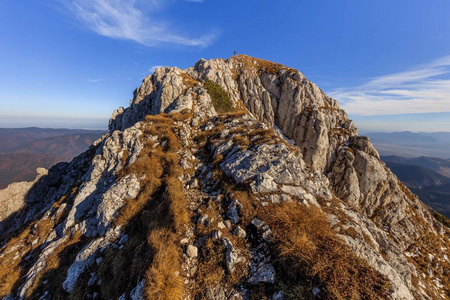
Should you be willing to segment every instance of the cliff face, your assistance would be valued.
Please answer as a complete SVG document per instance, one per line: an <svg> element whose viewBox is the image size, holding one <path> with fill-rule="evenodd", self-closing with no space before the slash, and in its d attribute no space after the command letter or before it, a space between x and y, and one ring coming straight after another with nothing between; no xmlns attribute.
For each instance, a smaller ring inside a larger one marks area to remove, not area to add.
<svg viewBox="0 0 450 300"><path fill-rule="evenodd" d="M359 136L355 127L338 104L296 70L270 62L240 55L227 59L201 60L189 69L161 68L144 80L126 109L120 108L114 112L109 124L110 132L69 164L57 165L35 183L23 198L25 204L23 209L0 220L1 253L0 295L12 299L18 298L177 299L274 299L322 298L383 299L446 299L449 295L448 229L433 219L426 206L405 188L382 162L368 138ZM228 111L226 104L233 104L234 112Z"/></svg>

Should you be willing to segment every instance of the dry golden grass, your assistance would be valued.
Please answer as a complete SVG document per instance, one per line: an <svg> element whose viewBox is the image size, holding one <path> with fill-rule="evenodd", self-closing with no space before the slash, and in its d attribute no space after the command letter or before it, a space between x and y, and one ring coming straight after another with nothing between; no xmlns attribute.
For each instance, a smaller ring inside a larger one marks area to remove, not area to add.
<svg viewBox="0 0 450 300"><path fill-rule="evenodd" d="M280 266L284 272L283 276L288 285L288 289L298 289L305 286L324 286L328 295L332 299L385 299L389 296L387 279L367 265L365 261L358 258L336 235L330 227L324 214L317 208L313 206L309 208L296 202L292 202L272 207L267 212L269 223L273 232L273 237L277 252L281 259Z"/></svg>
<svg viewBox="0 0 450 300"><path fill-rule="evenodd" d="M450 249L450 240L448 236L441 237L432 232L429 232L425 234L417 241L406 250L409 252L414 253L417 255L407 259L411 261L422 274L420 277L422 278L428 295L435 298L432 299L439 299L438 293L432 278L437 277L442 279L443 290L446 296L450 298L450 263L444 255L448 256L448 249ZM429 256L432 255L433 259ZM443 251L445 248L447 251Z"/></svg>
<svg viewBox="0 0 450 300"><path fill-rule="evenodd" d="M122 209L116 223L125 226L125 231L129 232L130 239L123 251L119 253L110 253L101 268L103 276L107 276L110 264L114 271L114 277L120 278L124 267L137 278L145 273L147 283L144 288L146 297L150 299L182 299L184 295L184 288L181 275L181 248L177 243L182 232L186 229L191 217L187 205L187 201L183 185L180 178L183 172L180 166L179 150L181 149L181 144L177 134L177 127L175 122L183 121L192 116L172 113L146 117L147 122L144 132L158 137L158 143L146 140L144 148L136 161L121 172L119 176L133 173L141 178L141 191L136 200L129 200ZM129 287L123 285L120 289L115 286L101 287L106 298L117 297L120 291ZM137 247L141 253L146 253L139 263L134 250ZM142 245L142 236L147 236L147 242Z"/></svg>
<svg viewBox="0 0 450 300"><path fill-rule="evenodd" d="M1 253L2 257L0 259L0 297L4 297L10 293L16 288L21 277L26 270L22 269L22 255L25 253L30 253L41 245L46 239L52 230L54 225L47 217L36 222L34 222L25 227L17 236L11 239Z"/></svg>
<svg viewBox="0 0 450 300"><path fill-rule="evenodd" d="M250 143L250 142L247 136L243 135L234 135L232 139L233 143L239 145L241 149L247 149L249 147Z"/></svg>
<svg viewBox="0 0 450 300"><path fill-rule="evenodd" d="M190 215L186 207L186 199L181 182L178 178L171 177L167 179L167 191L168 195L167 196L170 202L170 210L172 217L174 221L174 227L177 232L181 232L185 229L184 226L189 223L190 219Z"/></svg>
<svg viewBox="0 0 450 300"><path fill-rule="evenodd" d="M19 235L9 241L3 252L0 261L0 297L3 297L13 292L18 287L21 278L27 270L26 269L21 255L17 255L19 251L20 254L29 253L33 258L28 259L31 263L36 258L39 253L38 249L44 242L53 229L55 225L50 219L44 218L27 226ZM31 297L41 283L41 277L59 267L58 260L58 254L66 247L70 246L73 240L78 243L79 234L75 236L64 243L55 250L46 261L46 266L39 274L32 287L27 292L27 297Z"/></svg>
<svg viewBox="0 0 450 300"><path fill-rule="evenodd" d="M199 82L188 75L189 74L183 73L178 74L182 77L183 84L185 85L187 89L194 87L194 86Z"/></svg>
<svg viewBox="0 0 450 300"><path fill-rule="evenodd" d="M173 119L169 117L168 118L168 114L159 114L157 115L147 115L145 118L146 122L150 122L154 124L162 124L169 125L173 124Z"/></svg>
<svg viewBox="0 0 450 300"><path fill-rule="evenodd" d="M358 232L356 230L354 227L349 227L345 229L342 233L353 238L353 239L357 239L359 236Z"/></svg>
<svg viewBox="0 0 450 300"><path fill-rule="evenodd" d="M327 104L323 105L325 106L321 106L320 105L319 110L323 110L336 111L337 109L331 107Z"/></svg>
<svg viewBox="0 0 450 300"><path fill-rule="evenodd" d="M156 253L151 266L147 273L147 282L148 286L145 289L145 294L147 299L164 300L174 300L183 299L184 295L184 286L182 278L179 273L181 268L180 264L181 260L180 256L180 252L177 246L177 242L176 235L168 229L154 230L149 234L148 241L149 245L153 248Z"/></svg>
<svg viewBox="0 0 450 300"><path fill-rule="evenodd" d="M27 292L26 298L37 298L34 294L39 291L44 293L44 287L41 286L43 280L47 280L50 286L46 286L47 289L51 289L57 299L58 294L55 292L59 289L61 294L61 287L68 269L79 250L81 250L81 245L77 245L82 241L82 234L78 231L69 237L50 254L45 263L45 268L39 272L37 277L33 285ZM71 255L68 250L75 250L76 251L71 251ZM82 245L86 244L85 240Z"/></svg>
<svg viewBox="0 0 450 300"><path fill-rule="evenodd" d="M63 203L71 204L78 193L81 181L76 181L74 186L71 186L69 194L63 196L52 204L48 218L41 215L35 216L36 221L23 225L22 227L8 235L3 242L5 243L5 247L0 250L0 298L15 292L18 287L23 283L23 276L36 261L41 251L41 247L49 235L56 226L65 219L65 215L69 212L67 209L59 213L58 210ZM97 149L93 146L88 154L89 159L93 158ZM90 166L87 161L83 167L86 171ZM26 255L27 259L23 259ZM42 282L36 282L39 284Z"/></svg>
<svg viewBox="0 0 450 300"><path fill-rule="evenodd" d="M290 68L280 64L269 61L256 58L245 55L237 55L230 58L230 60L234 60L239 62L241 64L235 72L239 73L245 70L250 71L254 71L276 75L282 70L286 70L290 72L298 72L296 69Z"/></svg>
<svg viewBox="0 0 450 300"><path fill-rule="evenodd" d="M208 239L206 245L202 246L202 250L203 254L198 264L198 270L196 276L196 280L195 284L192 288L192 292L195 299L201 299L204 297L204 293L207 288L217 286L223 284L223 280L225 277L225 275L223 267L223 263L225 255L223 246L220 240Z"/></svg>
<svg viewBox="0 0 450 300"><path fill-rule="evenodd" d="M21 261L19 257L16 257L17 251L27 251L31 250L29 246L30 241L29 237L30 231L30 227L27 227L16 237L10 240L6 247L3 251L2 255L0 262L0 297L4 297L12 292L16 282L20 279L21 275L21 270L19 265Z"/></svg>

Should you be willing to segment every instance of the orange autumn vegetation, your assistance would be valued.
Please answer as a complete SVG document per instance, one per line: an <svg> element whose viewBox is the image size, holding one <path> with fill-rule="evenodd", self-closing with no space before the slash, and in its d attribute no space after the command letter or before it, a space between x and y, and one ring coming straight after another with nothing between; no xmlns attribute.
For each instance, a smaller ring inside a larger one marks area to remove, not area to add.
<svg viewBox="0 0 450 300"><path fill-rule="evenodd" d="M140 228L147 233L147 244L150 254L148 268L145 273L146 280L145 295L148 299L182 299L185 293L181 275L177 272L181 269L181 247L177 244L180 234L186 229L186 225L190 221L190 217L183 185L180 179L182 172L180 165L178 152L181 146L174 123L186 120L192 115L186 114L172 113L146 117L147 124L144 129L145 137L157 136L158 144L150 140L143 140L145 146L134 163L126 166L119 176L124 176L131 173L136 174L141 180L141 191L137 199L128 201L122 210L117 220L117 225L126 225L137 217L146 219L144 228Z"/></svg>
<svg viewBox="0 0 450 300"><path fill-rule="evenodd" d="M332 299L385 299L389 297L389 288L387 279L379 273L372 269L366 262L359 258L342 242L331 228L324 213L314 206L308 207L296 202L292 202L270 207L270 212L265 215L269 217L269 223L273 232L273 239L276 251L281 259L279 265L283 273L283 280L288 297L292 298L305 297L310 293L310 288L318 286L325 290L328 297Z"/></svg>

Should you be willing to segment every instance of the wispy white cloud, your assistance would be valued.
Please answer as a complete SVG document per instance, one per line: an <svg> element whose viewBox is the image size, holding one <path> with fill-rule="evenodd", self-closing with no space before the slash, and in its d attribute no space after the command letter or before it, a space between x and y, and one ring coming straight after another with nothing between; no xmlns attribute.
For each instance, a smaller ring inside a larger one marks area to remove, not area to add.
<svg viewBox="0 0 450 300"><path fill-rule="evenodd" d="M158 19L155 15L156 12L160 11L174 1L168 0L73 0L68 5L75 18L84 26L100 35L116 39L132 40L143 45L151 47L166 43L204 47L210 45L215 37L215 32L197 37L190 37L183 33L176 32L167 21Z"/></svg>
<svg viewBox="0 0 450 300"><path fill-rule="evenodd" d="M101 78L96 78L98 79L87 79L88 82L93 83L99 82L105 80Z"/></svg>
<svg viewBox="0 0 450 300"><path fill-rule="evenodd" d="M385 75L370 80L364 84L356 87L338 89L330 92L330 96L338 100L349 114L364 115L380 115L445 112L450 112L450 55L433 61L427 64L417 66L407 71Z"/></svg>
<svg viewBox="0 0 450 300"><path fill-rule="evenodd" d="M155 65L157 66L152 66L149 70L150 73L152 73L156 71L156 69L163 67L165 66Z"/></svg>

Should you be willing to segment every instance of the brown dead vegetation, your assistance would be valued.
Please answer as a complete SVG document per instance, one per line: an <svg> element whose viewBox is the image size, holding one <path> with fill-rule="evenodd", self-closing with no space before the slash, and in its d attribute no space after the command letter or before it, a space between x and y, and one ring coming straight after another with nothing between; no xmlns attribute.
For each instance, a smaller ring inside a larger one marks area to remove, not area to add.
<svg viewBox="0 0 450 300"><path fill-rule="evenodd" d="M420 277L424 283L427 294L434 299L440 299L439 294L444 293L446 297L450 298L450 262L448 256L450 245L450 239L448 235L441 237L432 232L428 232L406 250L415 255L407 258L408 260L414 264L421 274ZM442 279L441 283L443 286L440 290L432 278L438 278Z"/></svg>
<svg viewBox="0 0 450 300"><path fill-rule="evenodd" d="M53 251L46 260L45 264L45 269L40 272L33 285L27 293L27 299L38 299L47 291L51 291L53 299L67 299L68 295L63 289L62 285L66 277L68 269L81 249L89 242L89 239L83 237L79 230L68 236L66 240Z"/></svg>
<svg viewBox="0 0 450 300"><path fill-rule="evenodd" d="M301 293L310 291L308 287L318 286L325 290L328 297L332 299L385 299L389 297L388 282L386 278L368 266L366 262L356 256L336 235L330 227L325 215L316 207L307 207L296 202L269 207L271 212L267 211L266 216L270 216L268 221L272 229L276 252L280 259L278 267L282 276L281 281L287 287L287 292L297 296ZM307 297L306 293L302 296Z"/></svg>
<svg viewBox="0 0 450 300"><path fill-rule="evenodd" d="M182 148L177 132L178 128L176 123L184 121L193 115L178 113L172 113L146 117L147 124L144 129L144 146L135 162L118 173L119 177L132 173L141 179L141 190L136 200L128 200L116 220L116 225L124 226L124 232L129 236L129 240L123 249L108 249L105 258L100 267L100 276L105 279L102 285L102 294L106 299L119 297L125 290L129 290L133 287L124 276L132 277L134 286L139 278L146 278L146 284L144 288L146 297L150 299L182 299L185 293L181 275L181 247L177 244L181 235L186 229L191 217L187 208L187 202L183 185L180 178L183 173L180 164L178 151ZM151 136L157 136L156 141L152 140Z"/></svg>
<svg viewBox="0 0 450 300"><path fill-rule="evenodd" d="M256 58L245 55L237 55L228 59L239 62L238 68L234 71L240 74L241 72L245 70L249 72L267 73L269 74L276 75L282 70L286 70L292 73L299 71L297 69L289 68L283 65L269 61Z"/></svg>
<svg viewBox="0 0 450 300"><path fill-rule="evenodd" d="M174 300L183 299L184 293L184 286L182 278L179 274L181 260L177 236L169 229L165 228L165 229L156 230L151 232L148 237L148 242L155 252L155 255L151 266L147 272L147 283L148 285L145 291L147 299L163 300L174 299Z"/></svg>
<svg viewBox="0 0 450 300"><path fill-rule="evenodd" d="M182 77L182 81L186 88L187 89L193 88L199 81L196 80L189 76L188 74L184 73L183 73L178 74Z"/></svg>
<svg viewBox="0 0 450 300"><path fill-rule="evenodd" d="M76 185L70 188L70 194L63 196L52 204L50 213L48 217L37 216L36 220L11 233L5 245L0 251L0 297L4 297L9 294L14 293L20 286L23 282L25 278L24 276L28 270L37 260L43 248L41 247L55 227L62 221L69 211L67 210L57 213L60 206L64 203L70 206L78 193L81 182L76 182ZM41 277L44 276L55 268L55 264L53 264L55 257L53 252L46 261L46 265L41 273ZM41 287L43 279L38 277L33 286L28 292L28 297L34 298L34 295ZM94 148L90 149L89 158L93 157L95 152ZM84 166L87 170L88 165Z"/></svg>

